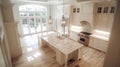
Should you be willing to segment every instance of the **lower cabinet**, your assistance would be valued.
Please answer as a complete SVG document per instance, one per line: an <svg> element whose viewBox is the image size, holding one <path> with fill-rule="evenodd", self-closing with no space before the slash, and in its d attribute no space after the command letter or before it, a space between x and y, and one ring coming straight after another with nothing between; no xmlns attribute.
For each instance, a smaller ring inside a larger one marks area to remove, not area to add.
<svg viewBox="0 0 120 67"><path fill-rule="evenodd" d="M56 58L57 62L61 65L64 65L65 63L65 61L67 58L67 62L69 64L79 59L80 58L82 57L80 56L78 56L81 55L81 53L79 54L79 52L78 54L79 50L77 50L67 55L68 58L65 57L67 56L64 56L66 55L57 50L56 53Z"/></svg>
<svg viewBox="0 0 120 67"><path fill-rule="evenodd" d="M76 41L78 41L80 37L78 34L78 33L71 31L70 32L70 38Z"/></svg>
<svg viewBox="0 0 120 67"><path fill-rule="evenodd" d="M105 52L107 51L108 44L108 40L107 42L106 40L95 37L90 36L89 46L99 50Z"/></svg>

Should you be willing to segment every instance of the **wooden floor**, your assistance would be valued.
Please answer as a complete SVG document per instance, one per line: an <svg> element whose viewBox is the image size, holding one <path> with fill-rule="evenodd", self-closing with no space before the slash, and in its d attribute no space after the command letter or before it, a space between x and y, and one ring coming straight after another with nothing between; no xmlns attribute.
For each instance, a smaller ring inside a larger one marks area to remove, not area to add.
<svg viewBox="0 0 120 67"><path fill-rule="evenodd" d="M24 52L22 56L18 58L13 60L13 67L64 67L62 66L61 66L56 62L55 57L55 52L53 51L48 47L41 47L37 46L40 48L33 48L35 49L30 48L30 45L29 48L29 49L28 48L28 47L27 45L26 47L23 48L26 49L24 48L28 49L28 51L27 49L25 52L23 49L23 53ZM83 56L81 60L73 63L68 66L69 67L102 67L105 55L104 53L98 51L88 47L83 46L85 47L82 47Z"/></svg>

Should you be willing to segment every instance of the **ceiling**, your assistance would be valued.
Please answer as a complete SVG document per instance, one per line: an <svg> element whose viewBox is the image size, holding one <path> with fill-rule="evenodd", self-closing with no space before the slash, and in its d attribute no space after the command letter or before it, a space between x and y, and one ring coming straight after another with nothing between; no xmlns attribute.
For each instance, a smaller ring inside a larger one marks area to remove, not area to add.
<svg viewBox="0 0 120 67"><path fill-rule="evenodd" d="M16 4L25 3L35 3L48 4L49 2L49 0L11 0L12 3L18 3ZM57 3L55 4L61 3L61 0L50 0L51 3Z"/></svg>
<svg viewBox="0 0 120 67"><path fill-rule="evenodd" d="M105 1L115 1L113 0L15 0L11 0L12 3L19 3L17 4L22 3L38 3L45 4L49 4L49 1L52 5L61 4L64 2L63 1L65 2L63 3L67 3L68 4L81 2L86 1L98 2Z"/></svg>

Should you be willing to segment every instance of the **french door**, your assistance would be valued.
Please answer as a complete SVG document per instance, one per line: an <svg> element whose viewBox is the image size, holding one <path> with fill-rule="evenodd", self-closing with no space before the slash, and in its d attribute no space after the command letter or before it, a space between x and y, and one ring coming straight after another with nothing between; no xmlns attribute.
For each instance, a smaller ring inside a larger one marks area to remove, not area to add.
<svg viewBox="0 0 120 67"><path fill-rule="evenodd" d="M21 23L20 21L21 25L21 29L22 35L27 35L34 34L47 31L47 18L45 17L21 17Z"/></svg>

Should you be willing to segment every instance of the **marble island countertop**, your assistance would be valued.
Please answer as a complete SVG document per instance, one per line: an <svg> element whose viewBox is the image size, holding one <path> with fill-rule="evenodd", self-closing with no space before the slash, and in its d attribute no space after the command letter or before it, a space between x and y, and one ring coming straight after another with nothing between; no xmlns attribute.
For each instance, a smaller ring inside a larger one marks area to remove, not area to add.
<svg viewBox="0 0 120 67"><path fill-rule="evenodd" d="M57 37L57 34L53 33L55 34L51 34L46 37L41 38L43 39L49 43L50 45L63 53L67 55L68 54L82 47L83 45L79 43L68 38L61 39Z"/></svg>

